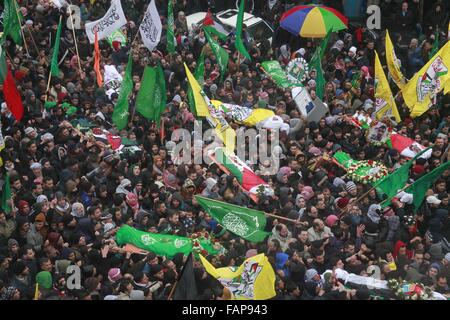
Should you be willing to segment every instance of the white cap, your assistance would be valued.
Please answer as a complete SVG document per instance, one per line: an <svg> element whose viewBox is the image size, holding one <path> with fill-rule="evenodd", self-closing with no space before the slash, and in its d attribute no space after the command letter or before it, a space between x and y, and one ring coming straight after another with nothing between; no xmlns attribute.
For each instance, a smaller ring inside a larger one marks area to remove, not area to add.
<svg viewBox="0 0 450 320"><path fill-rule="evenodd" d="M50 133L45 133L45 134L41 136L41 141L43 142L48 141L52 141L54 140L54 136Z"/></svg>
<svg viewBox="0 0 450 320"><path fill-rule="evenodd" d="M30 167L31 170L38 169L42 169L42 165L40 163L36 162L35 162L31 164Z"/></svg>
<svg viewBox="0 0 450 320"><path fill-rule="evenodd" d="M350 46L349 52L356 53L357 52L357 48L353 46L351 48Z"/></svg>
<svg viewBox="0 0 450 320"><path fill-rule="evenodd" d="M430 196L428 196L426 200L427 200L427 203L432 204L434 204L439 205L441 203L441 199L440 201L436 196L432 195Z"/></svg>

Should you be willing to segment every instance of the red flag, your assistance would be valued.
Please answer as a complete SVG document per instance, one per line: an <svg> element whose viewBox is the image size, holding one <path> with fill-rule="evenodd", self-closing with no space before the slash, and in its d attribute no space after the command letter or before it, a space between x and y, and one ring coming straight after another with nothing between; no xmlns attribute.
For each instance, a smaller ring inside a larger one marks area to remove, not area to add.
<svg viewBox="0 0 450 320"><path fill-rule="evenodd" d="M103 86L103 82L102 75L100 71L100 52L99 48L97 32L95 33L94 52L94 69L96 73L96 77L98 86L101 87Z"/></svg>
<svg viewBox="0 0 450 320"><path fill-rule="evenodd" d="M212 18L212 14L209 8L208 11L203 22L203 26L214 25L214 20Z"/></svg>
<svg viewBox="0 0 450 320"><path fill-rule="evenodd" d="M10 110L16 120L19 121L23 118L24 110L21 97L17 89L11 70L8 68L7 74L3 84L3 92L5 100L9 110Z"/></svg>

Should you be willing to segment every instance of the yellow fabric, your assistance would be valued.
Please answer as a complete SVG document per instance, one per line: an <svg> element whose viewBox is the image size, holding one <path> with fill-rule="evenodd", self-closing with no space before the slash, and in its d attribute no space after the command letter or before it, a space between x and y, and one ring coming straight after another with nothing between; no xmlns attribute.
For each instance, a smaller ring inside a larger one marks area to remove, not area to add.
<svg viewBox="0 0 450 320"><path fill-rule="evenodd" d="M256 109L252 109L252 112L248 118L241 122L237 121L236 122L244 125L249 127L253 127L257 125L258 123L271 117L275 116L275 114L272 110L260 108ZM221 110L220 106L222 105L222 102L217 100L211 100L212 103L217 110Z"/></svg>
<svg viewBox="0 0 450 320"><path fill-rule="evenodd" d="M395 118L398 124L401 120L396 104L383 69L380 62L377 52L375 52L375 82L376 80L375 93L376 103L377 109L380 108L379 110L376 110L376 116L379 121L387 112L391 111Z"/></svg>
<svg viewBox="0 0 450 320"><path fill-rule="evenodd" d="M192 89L195 103L195 108L197 116L201 117L205 117L210 115L207 104L201 94L202 90L202 89L197 81L194 77L189 69L185 63L184 64L184 65L187 77L190 85Z"/></svg>
<svg viewBox="0 0 450 320"><path fill-rule="evenodd" d="M264 300L269 299L275 296L275 273L265 254L260 254L244 260L246 261L234 271L229 267L215 269L204 257L200 255L200 258L203 265L208 273L221 282L224 287L231 291L234 300ZM247 269L244 278L244 268L253 264L256 264L258 272L255 279L251 278L254 274ZM242 278L253 280L253 291L250 286L242 286ZM237 288L229 284L241 283L241 285ZM245 288L245 292L241 290Z"/></svg>
<svg viewBox="0 0 450 320"><path fill-rule="evenodd" d="M219 118L215 115L211 114L211 112L216 113L214 106L210 100L203 91L199 84L194 77L190 71L186 64L184 64L188 80L192 88L197 116L202 117L206 117L208 121L214 128L215 133L224 144L226 150L230 152L234 152L236 141L236 133L229 125L225 120L222 124Z"/></svg>
<svg viewBox="0 0 450 320"><path fill-rule="evenodd" d="M405 102L411 111L411 115L413 118L421 115L427 111L432 103L432 96L440 92L447 86L450 79L450 74L449 70L450 64L450 42L447 42L425 65L422 69L417 72L414 76L404 87L402 91Z"/></svg>
<svg viewBox="0 0 450 320"><path fill-rule="evenodd" d="M319 8L313 8L308 14L304 22L299 34L302 37L313 37L311 38L323 37L327 34L327 30L323 20L322 15Z"/></svg>
<svg viewBox="0 0 450 320"><path fill-rule="evenodd" d="M395 52L388 30L386 30L386 38L385 42L386 50L386 59L389 73L390 73L393 80L401 90L405 84L406 80L400 69Z"/></svg>

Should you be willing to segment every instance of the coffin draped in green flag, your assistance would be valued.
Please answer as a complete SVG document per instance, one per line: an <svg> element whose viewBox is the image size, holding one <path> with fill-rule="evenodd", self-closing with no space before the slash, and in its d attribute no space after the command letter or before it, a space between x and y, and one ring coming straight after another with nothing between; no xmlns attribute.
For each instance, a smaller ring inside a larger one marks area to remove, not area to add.
<svg viewBox="0 0 450 320"><path fill-rule="evenodd" d="M380 180L375 184L377 191L380 191L387 195L388 199L394 197L398 192L398 190L402 189L406 184L409 178L409 172L413 162L429 149L429 148L423 150L410 160L390 174L386 176Z"/></svg>
<svg viewBox="0 0 450 320"><path fill-rule="evenodd" d="M53 49L51 64L51 75L58 78L59 74L58 59L60 43L61 35L62 23L62 19L60 19L59 22L57 31L55 39L55 43Z"/></svg>
<svg viewBox="0 0 450 320"><path fill-rule="evenodd" d="M236 29L236 35L235 46L238 51L246 58L250 60L251 60L250 54L247 51L243 42L242 37L243 20L244 16L244 12L245 0L240 0L239 12L238 13Z"/></svg>
<svg viewBox="0 0 450 320"><path fill-rule="evenodd" d="M182 253L185 255L189 255L189 253L193 252L193 240L190 238L176 236L172 235L151 233L138 230L127 225L123 225L116 233L116 242L120 245L131 244L141 249L149 251L161 256L165 256L169 258L173 257L176 253ZM209 240L200 239L199 245L210 254L214 254L218 253Z"/></svg>
<svg viewBox="0 0 450 320"><path fill-rule="evenodd" d="M113 112L112 117L113 122L120 131L127 126L128 122L129 110L128 112L129 107L129 103L128 99L129 95L133 88L132 74L132 57L130 53L127 65L124 78L121 84L121 86L118 99Z"/></svg>
<svg viewBox="0 0 450 320"><path fill-rule="evenodd" d="M4 9L3 14L3 30L4 36L9 35L13 40L16 44L20 45L22 44L21 31L21 24L19 18L23 15L17 9L17 5L15 0L5 0L3 5Z"/></svg>
<svg viewBox="0 0 450 320"><path fill-rule="evenodd" d="M166 106L166 93L164 73L161 66L159 65L156 67L152 67L148 66L145 68L140 90L136 99L136 111L143 115L146 119L155 121L158 126L160 125L160 118Z"/></svg>
<svg viewBox="0 0 450 320"><path fill-rule="evenodd" d="M210 33L204 28L205 35L211 47L213 52L216 57L216 60L219 66L221 75L222 80L227 70L228 65L229 55L227 51L220 46L218 42L214 40Z"/></svg>
<svg viewBox="0 0 450 320"><path fill-rule="evenodd" d="M167 39L167 49L169 53L170 54L176 53L175 52L176 43L175 32L175 28L173 11L173 7L172 0L168 0L168 12Z"/></svg>
<svg viewBox="0 0 450 320"><path fill-rule="evenodd" d="M259 211L214 200L198 196L194 196L205 211L209 213L218 223L231 232L249 241L256 243L263 241L270 233L263 231L266 225L266 218L264 212Z"/></svg>
<svg viewBox="0 0 450 320"><path fill-rule="evenodd" d="M265 61L261 63L261 66L264 70L276 84L278 87L285 88L301 87L304 85L299 81L292 81L288 79L288 75L287 74L282 68L279 62L274 60L270 60L272 61Z"/></svg>

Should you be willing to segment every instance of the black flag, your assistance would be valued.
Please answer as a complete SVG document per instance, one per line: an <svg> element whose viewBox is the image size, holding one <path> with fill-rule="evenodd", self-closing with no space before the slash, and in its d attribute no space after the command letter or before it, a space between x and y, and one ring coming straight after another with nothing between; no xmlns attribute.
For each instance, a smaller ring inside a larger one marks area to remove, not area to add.
<svg viewBox="0 0 450 320"><path fill-rule="evenodd" d="M194 300L197 298L198 294L197 286L195 278L194 269L194 264L192 253L190 253L187 259L179 277L176 286L175 291L173 295L173 300Z"/></svg>

